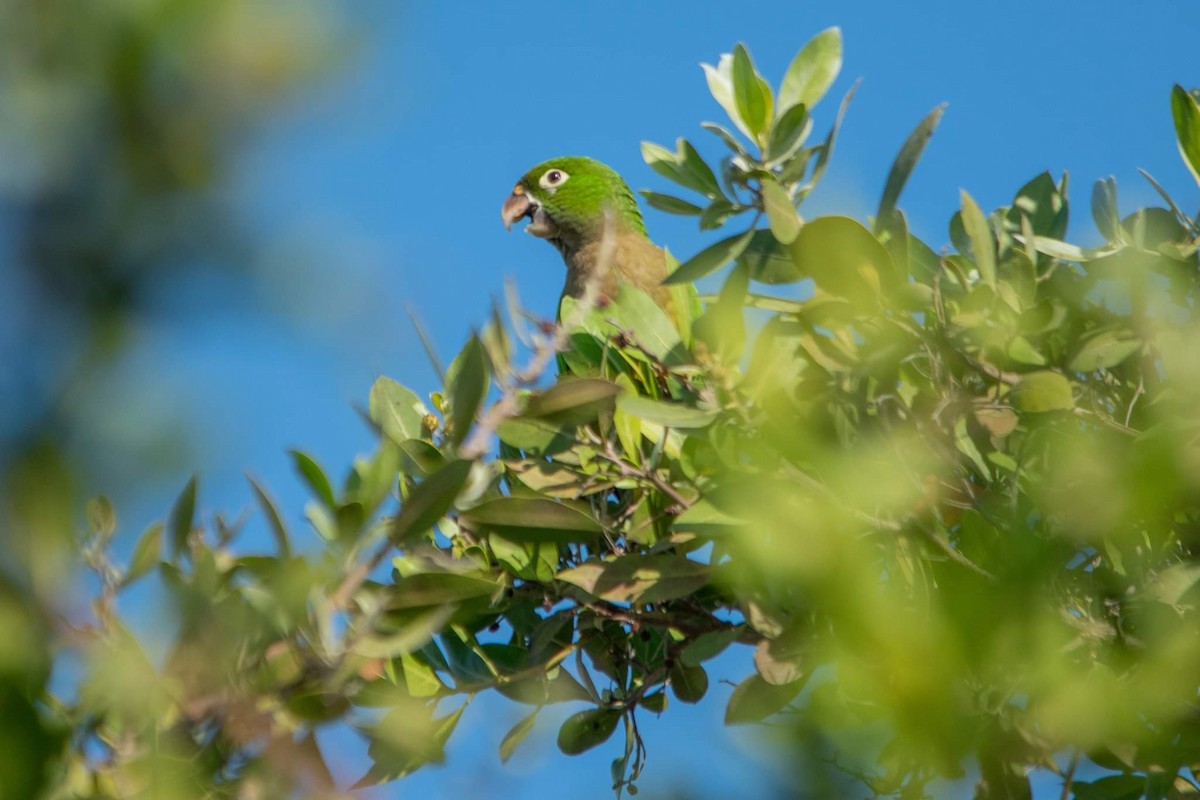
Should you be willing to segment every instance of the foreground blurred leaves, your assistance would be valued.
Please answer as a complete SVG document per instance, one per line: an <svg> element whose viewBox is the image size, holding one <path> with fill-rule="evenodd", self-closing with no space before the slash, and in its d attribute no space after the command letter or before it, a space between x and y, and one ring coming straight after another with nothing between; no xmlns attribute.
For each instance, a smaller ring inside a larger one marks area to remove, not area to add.
<svg viewBox="0 0 1200 800"><path fill-rule="evenodd" d="M653 171L697 196L648 195L654 207L695 216L703 229L751 220L677 268L674 316L629 288L604 308L565 300L556 326L505 325L498 314L459 351L441 388L427 396L382 377L370 391L369 414L380 444L339 482L299 450L292 457L314 497L306 513L322 544L317 552L296 549L264 487L252 485L277 549L253 554L238 546L239 527L205 513L195 480L185 486L165 525L144 532L128 565L108 555L120 522L106 501L93 502L80 548L100 587L90 617L57 626L56 641L81 661L78 696L51 697L44 686L49 656L12 651L13 722L34 727L23 787L54 781L58 797L124 795L243 797L336 791L313 731L324 724L353 724L366 743L359 787L395 779L443 758L475 695L492 690L530 708L498 745L508 761L549 704L575 703L555 739L565 755L611 747L613 789L633 794L647 759L638 720L712 697L716 656L743 647L748 659L724 710L727 724L773 723L782 745L799 757L796 782L812 796L923 796L969 774L978 798L1031 797L1031 770L1057 774L1063 798L1182 797L1198 793L1200 623L1200 327L1195 316L1200 222L1169 205L1120 216L1114 180L1097 183L1091 209L1107 243L1087 250L1065 241L1070 208L1066 178L1033 177L1005 207L987 212L967 192L947 231L955 251L939 254L910 233L898 199L942 113L932 111L901 146L871 227L843 216L804 220L798 210L827 164L845 103L823 142L807 146L812 112L841 67L840 32L830 29L801 50L776 94L742 45L705 70L710 89L736 131L706 124L730 152L716 169L689 143L642 149ZM125 587L153 572L168 589L179 630L163 663L153 663L118 613ZM34 483L12 517L56 541L71 541L74 525L53 488ZM1194 99L1178 89L1171 100L1181 151L1192 167ZM34 638L53 624L15 605L5 629ZM725 268L722 288L702 306L686 283ZM51 577L77 568L63 557L36 562Z"/></svg>

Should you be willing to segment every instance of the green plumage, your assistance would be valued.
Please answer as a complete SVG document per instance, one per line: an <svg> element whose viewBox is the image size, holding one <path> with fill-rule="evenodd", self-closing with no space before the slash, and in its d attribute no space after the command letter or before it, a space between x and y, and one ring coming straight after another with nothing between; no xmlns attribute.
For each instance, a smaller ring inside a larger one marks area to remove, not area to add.
<svg viewBox="0 0 1200 800"><path fill-rule="evenodd" d="M635 196L618 173L600 162L584 157L563 157L549 160L532 168L518 182L501 212L506 225L526 217L531 218L528 232L552 242L562 255L568 271L563 291L564 296L582 297L590 282L597 284L602 301L615 296L622 285L631 284L654 297L664 308L671 309L670 294L660 283L666 276L665 253L650 241Z"/></svg>

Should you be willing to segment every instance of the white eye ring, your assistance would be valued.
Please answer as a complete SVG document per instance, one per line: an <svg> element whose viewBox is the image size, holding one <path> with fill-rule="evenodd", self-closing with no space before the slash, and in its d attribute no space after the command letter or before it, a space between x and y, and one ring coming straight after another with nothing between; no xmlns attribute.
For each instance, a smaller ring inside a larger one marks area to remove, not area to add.
<svg viewBox="0 0 1200 800"><path fill-rule="evenodd" d="M566 172L560 169L549 169L539 179L539 184L542 188L549 189L553 189L566 182L569 176Z"/></svg>

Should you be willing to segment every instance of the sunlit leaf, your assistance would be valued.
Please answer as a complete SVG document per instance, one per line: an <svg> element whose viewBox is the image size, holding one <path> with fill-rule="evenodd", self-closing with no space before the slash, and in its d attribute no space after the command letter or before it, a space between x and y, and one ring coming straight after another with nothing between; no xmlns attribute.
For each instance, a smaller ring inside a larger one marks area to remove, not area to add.
<svg viewBox="0 0 1200 800"><path fill-rule="evenodd" d="M746 48L739 43L734 50L731 71L733 96L739 119L744 123L753 139L761 141L773 114L772 99L770 87L757 72Z"/></svg>
<svg viewBox="0 0 1200 800"><path fill-rule="evenodd" d="M545 391L538 394L531 399L522 415L528 418L540 418L556 424L582 425L595 421L600 414L611 413L617 398L622 392L620 386L608 380L597 378L582 378L567 376Z"/></svg>
<svg viewBox="0 0 1200 800"><path fill-rule="evenodd" d="M779 89L777 104L781 114L801 103L809 108L814 107L826 93L840 72L842 64L842 36L839 28L831 27L820 32L805 44L789 65Z"/></svg>
<svg viewBox="0 0 1200 800"><path fill-rule="evenodd" d="M1173 86L1171 102L1178 147L1183 158L1197 183L1200 184L1200 106L1195 98L1180 85Z"/></svg>
<svg viewBox="0 0 1200 800"><path fill-rule="evenodd" d="M560 572L556 578L581 588L591 594L610 601L643 603L660 602L688 595L707 583L711 578L708 566L683 557L661 554L648 556L628 555L607 562L589 561L574 568Z"/></svg>
<svg viewBox="0 0 1200 800"><path fill-rule="evenodd" d="M790 244L796 237L800 230L801 222L794 206L786 191L773 179L763 178L761 190L763 205L769 221L771 230L776 239L783 244Z"/></svg>
<svg viewBox="0 0 1200 800"><path fill-rule="evenodd" d="M369 417L389 437L397 443L412 439L421 438L424 434L424 419L430 413L418 396L411 391L390 378L380 377L374 383L369 394Z"/></svg>

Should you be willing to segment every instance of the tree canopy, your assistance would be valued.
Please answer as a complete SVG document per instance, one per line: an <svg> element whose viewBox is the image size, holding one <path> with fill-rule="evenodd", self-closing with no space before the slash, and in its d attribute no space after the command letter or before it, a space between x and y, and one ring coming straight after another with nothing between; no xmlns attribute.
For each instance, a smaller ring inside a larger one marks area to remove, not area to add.
<svg viewBox="0 0 1200 800"><path fill-rule="evenodd" d="M362 785L391 781L438 760L476 694L495 691L529 710L499 745L499 759L513 758L547 704L577 704L556 735L566 757L599 747L611 750L613 790L631 795L653 760L639 737L639 720L707 699L710 661L728 648L752 648L754 669L740 680L724 712L727 725L774 722L798 757L797 786L814 796L926 796L942 780L973 776L977 798L1031 798L1031 771L1057 774L1064 796L1089 800L1200 795L1200 647L1196 603L1200 596L1200 330L1196 316L1200 225L1147 174L1164 205L1121 213L1115 180L1096 181L1088 210L1102 241L1088 248L1069 242L1068 178L1042 173L1018 188L1010 205L986 212L965 190L948 230L953 249L939 253L913 235L898 201L944 111L935 107L901 145L873 219L800 215L799 209L824 175L853 89L834 110L825 95L841 67L841 32L830 28L806 43L775 88L740 44L704 72L727 122L702 124L729 152L711 165L688 140L641 146L646 163L684 196L644 190L649 206L731 232L681 263L672 261L673 315L632 288L605 305L565 298L556 323L498 304L445 369L436 391L380 377L366 405L379 445L337 478L300 450L291 455L313 495L305 513L323 546L300 548L266 487L252 486L275 546L265 553L241 545L238 525L200 513L193 479L163 522L142 533L128 564L109 557L117 514L103 497L89 503L79 559L100 578L91 618L63 625L26 605L15 580L0 602L11 644L2 650L0 783L53 797L330 797L338 793L312 731L325 724L354 724L366 744ZM159 670L123 621L122 592L153 571L168 589L180 633ZM1183 161L1200 183L1199 95L1175 86L1169 104ZM47 688L49 664L68 655L78 663L78 684L68 697ZM692 282L722 271L720 291L699 297Z"/></svg>

